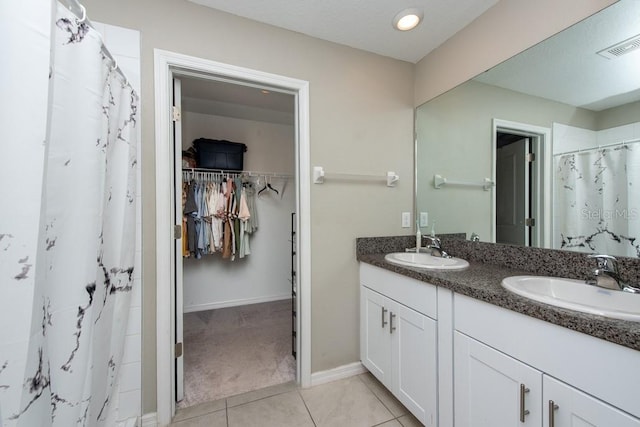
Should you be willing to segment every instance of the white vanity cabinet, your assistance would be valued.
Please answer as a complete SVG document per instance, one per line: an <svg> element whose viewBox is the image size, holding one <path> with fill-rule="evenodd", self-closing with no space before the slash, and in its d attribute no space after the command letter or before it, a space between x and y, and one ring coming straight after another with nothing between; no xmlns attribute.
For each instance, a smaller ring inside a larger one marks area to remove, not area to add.
<svg viewBox="0 0 640 427"><path fill-rule="evenodd" d="M435 286L404 277L363 263L361 267L360 307L361 313L360 344L361 362L377 378L426 426L437 426L437 328L436 319L437 303Z"/></svg>
<svg viewBox="0 0 640 427"><path fill-rule="evenodd" d="M640 427L640 399L636 390L640 381L640 352L610 343L457 294L454 303L455 316L454 349L455 427L513 427L517 426L560 427L592 426L601 427Z"/></svg>
<svg viewBox="0 0 640 427"><path fill-rule="evenodd" d="M640 351L635 350L460 294L367 264L362 262L360 269L360 352L362 363L425 425L447 427L640 427Z"/></svg>
<svg viewBox="0 0 640 427"><path fill-rule="evenodd" d="M454 340L455 392L455 426L490 427L541 426L542 418L541 408L543 384L543 376L541 372L456 331Z"/></svg>
<svg viewBox="0 0 640 427"><path fill-rule="evenodd" d="M608 404L541 372L519 361L458 332L455 332L455 425L474 427L530 426L557 427L593 426L608 427L640 427L640 420L629 415Z"/></svg>
<svg viewBox="0 0 640 427"><path fill-rule="evenodd" d="M361 361L366 368L381 382L390 390L392 387L391 359L392 355L392 336L389 324L389 311L391 308L391 300L380 294L362 285L360 291L360 313L361 317L360 326L360 332L361 336L360 343Z"/></svg>
<svg viewBox="0 0 640 427"><path fill-rule="evenodd" d="M557 380L545 375L543 379L543 427L601 426L630 427L640 427L640 419L631 416L606 403Z"/></svg>

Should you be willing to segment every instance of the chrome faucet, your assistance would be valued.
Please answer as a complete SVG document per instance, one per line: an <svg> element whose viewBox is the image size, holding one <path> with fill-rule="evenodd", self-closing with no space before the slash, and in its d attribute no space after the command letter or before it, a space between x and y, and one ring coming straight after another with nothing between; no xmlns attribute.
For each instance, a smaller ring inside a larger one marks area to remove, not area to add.
<svg viewBox="0 0 640 427"><path fill-rule="evenodd" d="M428 239L431 241L425 247L431 251L431 255L446 258L452 258L449 254L441 248L441 240L434 236L422 236L426 239Z"/></svg>
<svg viewBox="0 0 640 427"><path fill-rule="evenodd" d="M622 281L620 277L616 258L609 255L589 255L589 258L595 258L597 262L597 267L593 271L593 278L586 283L609 289L635 293L640 293L640 287L627 284Z"/></svg>

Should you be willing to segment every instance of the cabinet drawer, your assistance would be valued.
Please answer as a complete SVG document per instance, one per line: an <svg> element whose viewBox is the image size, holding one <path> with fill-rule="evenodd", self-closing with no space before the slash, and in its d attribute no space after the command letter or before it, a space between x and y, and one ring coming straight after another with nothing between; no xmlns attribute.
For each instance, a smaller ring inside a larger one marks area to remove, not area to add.
<svg viewBox="0 0 640 427"><path fill-rule="evenodd" d="M409 278L372 265L360 263L360 283L365 286L419 312L432 318L437 320L437 287L428 283Z"/></svg>

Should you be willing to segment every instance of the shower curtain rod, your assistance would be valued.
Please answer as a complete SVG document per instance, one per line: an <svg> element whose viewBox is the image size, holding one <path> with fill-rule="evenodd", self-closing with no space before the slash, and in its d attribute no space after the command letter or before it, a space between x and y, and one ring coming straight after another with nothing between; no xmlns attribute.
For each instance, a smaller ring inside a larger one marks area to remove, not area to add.
<svg viewBox="0 0 640 427"><path fill-rule="evenodd" d="M85 7L77 0L58 0L69 9L81 22L85 23L93 29L97 31L88 17ZM99 32L102 44L102 53L111 61L116 72L118 72L124 80L126 85L129 83L127 78L115 59L102 40L102 36Z"/></svg>
<svg viewBox="0 0 640 427"><path fill-rule="evenodd" d="M595 147L583 149L580 149L564 152L554 154L553 157L558 156L571 154L606 148L609 148L621 145L628 144L636 143L640 142L640 138L635 138L628 140L624 140L620 142L612 143L603 145L599 145Z"/></svg>

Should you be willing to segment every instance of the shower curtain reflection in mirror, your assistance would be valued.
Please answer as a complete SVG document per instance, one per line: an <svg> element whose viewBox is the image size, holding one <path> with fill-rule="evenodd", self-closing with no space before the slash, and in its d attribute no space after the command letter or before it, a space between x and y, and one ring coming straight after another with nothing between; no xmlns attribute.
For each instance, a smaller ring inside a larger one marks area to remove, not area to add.
<svg viewBox="0 0 640 427"><path fill-rule="evenodd" d="M640 144L636 141L606 147L559 155L555 157L554 248L632 257L640 257Z"/></svg>

